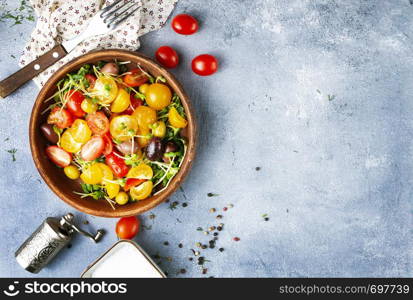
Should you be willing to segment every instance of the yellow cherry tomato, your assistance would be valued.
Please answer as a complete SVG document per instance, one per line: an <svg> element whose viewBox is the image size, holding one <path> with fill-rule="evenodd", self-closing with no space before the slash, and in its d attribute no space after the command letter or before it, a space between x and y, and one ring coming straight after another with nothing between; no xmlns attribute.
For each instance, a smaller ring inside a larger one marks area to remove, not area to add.
<svg viewBox="0 0 413 300"><path fill-rule="evenodd" d="M147 83L143 84L140 86L139 87L139 92L145 95L149 87L149 84L145 84Z"/></svg>
<svg viewBox="0 0 413 300"><path fill-rule="evenodd" d="M132 115L132 116L136 118L140 129L146 132L147 130L149 133L149 126L157 121L157 114L155 110L150 107L146 106L140 106L135 109L135 110Z"/></svg>
<svg viewBox="0 0 413 300"><path fill-rule="evenodd" d="M102 184L105 184L105 179L108 180L113 180L113 173L110 167L103 163L96 163L97 166L101 169L102 173Z"/></svg>
<svg viewBox="0 0 413 300"><path fill-rule="evenodd" d="M159 137L162 138L165 136L166 132L166 126L164 122L162 121L157 121L151 125L152 133L155 137Z"/></svg>
<svg viewBox="0 0 413 300"><path fill-rule="evenodd" d="M149 86L147 90L145 95L146 97L146 101L149 106L156 110L161 110L166 107L171 103L172 94L170 89L167 85L159 83L154 83Z"/></svg>
<svg viewBox="0 0 413 300"><path fill-rule="evenodd" d="M131 189L130 192L131 197L135 200L141 200L145 199L150 196L151 193L153 188L153 184L152 181L147 181Z"/></svg>
<svg viewBox="0 0 413 300"><path fill-rule="evenodd" d="M95 113L98 109L98 105L95 103L90 99L84 99L81 104L81 109L87 113L90 114Z"/></svg>
<svg viewBox="0 0 413 300"><path fill-rule="evenodd" d="M115 200L117 204L122 205L126 204L129 200L129 198L128 194L124 192L119 192L121 193L118 193Z"/></svg>
<svg viewBox="0 0 413 300"><path fill-rule="evenodd" d="M113 199L119 193L120 189L120 185L111 181L113 180L113 173L109 166L103 163L96 163L96 164L100 169L102 172L102 178L101 183L104 187L105 188L110 199Z"/></svg>
<svg viewBox="0 0 413 300"><path fill-rule="evenodd" d="M112 102L111 107L111 111L115 113L120 113L127 109L129 107L130 103L130 96L128 92L124 89L119 89L118 94L114 101Z"/></svg>
<svg viewBox="0 0 413 300"><path fill-rule="evenodd" d="M74 140L79 143L85 144L88 140L89 141L92 135L92 132L84 119L76 119L72 126L70 130Z"/></svg>
<svg viewBox="0 0 413 300"><path fill-rule="evenodd" d="M60 144L61 148L62 148L68 152L73 153L80 151L82 144L75 141L71 131L71 129L67 129L62 135L60 140Z"/></svg>
<svg viewBox="0 0 413 300"><path fill-rule="evenodd" d="M85 168L80 176L80 178L84 183L89 184L99 184L101 183L103 178L103 174L102 170L98 164L93 164L91 165L90 165Z"/></svg>
<svg viewBox="0 0 413 300"><path fill-rule="evenodd" d="M109 76L102 75L104 76L101 76L97 79L93 88L92 95L96 97L101 103L105 104L109 104L114 101L118 93L118 87L114 79Z"/></svg>
<svg viewBox="0 0 413 300"><path fill-rule="evenodd" d="M175 107L172 107L169 111L168 116L168 120L170 124L174 127L179 128L184 128L187 126L187 122L185 118L182 117L178 112Z"/></svg>
<svg viewBox="0 0 413 300"><path fill-rule="evenodd" d="M110 123L110 130L111 136L115 139L119 141L125 141L129 140L135 135L138 133L138 123L137 119L131 116L127 115L120 115L122 116L117 116L112 119Z"/></svg>
<svg viewBox="0 0 413 300"><path fill-rule="evenodd" d="M75 167L75 166L71 165L64 168L64 172L67 177L73 180L75 180L79 178L80 174L79 170Z"/></svg>
<svg viewBox="0 0 413 300"><path fill-rule="evenodd" d="M116 197L119 193L120 189L120 185L112 182L107 182L104 184L104 188L105 188L109 198L112 199Z"/></svg>
<svg viewBox="0 0 413 300"><path fill-rule="evenodd" d="M149 180L152 179L153 175L153 171L151 167L149 165L142 163L137 166L130 169L126 177L129 178L145 179Z"/></svg>

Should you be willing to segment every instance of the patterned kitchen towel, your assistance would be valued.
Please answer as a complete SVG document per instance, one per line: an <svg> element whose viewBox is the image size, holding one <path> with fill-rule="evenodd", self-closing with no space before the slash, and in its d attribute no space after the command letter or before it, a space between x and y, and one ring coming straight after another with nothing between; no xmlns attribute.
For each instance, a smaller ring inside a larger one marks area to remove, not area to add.
<svg viewBox="0 0 413 300"><path fill-rule="evenodd" d="M38 17L37 23L30 40L26 46L20 59L20 65L24 66L37 58L61 42L72 38L81 33L86 27L90 18L96 14L101 8L114 2L114 0L31 0L30 1ZM125 2L132 1L141 2L140 8L115 30L106 35L97 36L82 42L66 56L33 79L39 87L43 86L47 79L60 67L75 58L92 50L116 48L131 50L133 51L138 49L140 45L138 38L146 33L161 28L165 23L178 0L125 0Z"/></svg>

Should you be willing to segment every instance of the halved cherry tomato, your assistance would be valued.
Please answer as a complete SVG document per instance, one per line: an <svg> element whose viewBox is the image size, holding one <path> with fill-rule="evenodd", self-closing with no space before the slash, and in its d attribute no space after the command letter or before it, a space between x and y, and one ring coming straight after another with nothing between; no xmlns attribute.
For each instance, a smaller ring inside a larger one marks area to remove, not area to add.
<svg viewBox="0 0 413 300"><path fill-rule="evenodd" d="M89 165L84 168L82 173L80 176L80 178L84 183L89 184L101 184L104 175L103 172L102 168L96 163Z"/></svg>
<svg viewBox="0 0 413 300"><path fill-rule="evenodd" d="M103 153L105 156L109 154L113 151L113 144L112 139L109 133L106 133L106 134L102 136L105 142L105 147Z"/></svg>
<svg viewBox="0 0 413 300"><path fill-rule="evenodd" d="M142 163L137 166L130 169L127 175L127 178L136 179L151 180L153 176L153 170L149 165Z"/></svg>
<svg viewBox="0 0 413 300"><path fill-rule="evenodd" d="M140 222L138 218L134 216L130 216L132 217L124 217L119 220L116 225L116 232L117 236L121 239L131 239L135 237L139 231Z"/></svg>
<svg viewBox="0 0 413 300"><path fill-rule="evenodd" d="M153 182L151 181L145 181L145 182L137 186L130 189L130 194L133 200L143 200L150 196L152 192L153 188Z"/></svg>
<svg viewBox="0 0 413 300"><path fill-rule="evenodd" d="M76 153L81 149L82 145L82 143L76 142L76 141L73 136L71 127L70 129L65 130L61 136L60 140L60 144L59 146L66 151L70 153Z"/></svg>
<svg viewBox="0 0 413 300"><path fill-rule="evenodd" d="M89 87L92 87L92 89L97 79L95 75L90 74L86 74L85 77L86 79L89 83Z"/></svg>
<svg viewBox="0 0 413 300"><path fill-rule="evenodd" d="M78 117L83 117L86 113L81 107L81 105L85 97L80 91L74 90L69 90L65 95L66 98L67 96L67 101L66 106L69 111L73 116Z"/></svg>
<svg viewBox="0 0 413 300"><path fill-rule="evenodd" d="M201 76L208 76L213 74L217 71L218 67L218 63L217 59L213 56L208 54L203 54L196 57L192 60L192 68L193 72Z"/></svg>
<svg viewBox="0 0 413 300"><path fill-rule="evenodd" d="M49 124L53 124L62 129L63 129L67 128L71 126L74 120L72 115L71 115L69 111L66 110L59 107L54 107L48 117L47 122Z"/></svg>
<svg viewBox="0 0 413 300"><path fill-rule="evenodd" d="M135 111L135 109L138 107L144 104L144 103L140 98L136 98L134 93L131 93L130 96L130 104L128 108L122 113L130 115Z"/></svg>
<svg viewBox="0 0 413 300"><path fill-rule="evenodd" d="M95 83L92 93L95 97L99 99L100 103L107 104L109 104L114 101L118 93L118 86L115 80L110 76L103 75L98 78Z"/></svg>
<svg viewBox="0 0 413 300"><path fill-rule="evenodd" d="M57 146L50 146L46 148L46 153L50 160L57 165L61 167L65 167L69 166L72 160L72 155L61 148Z"/></svg>
<svg viewBox="0 0 413 300"><path fill-rule="evenodd" d="M73 138L77 143L81 143L83 144L90 140L91 136L92 136L92 132L84 119L76 119L72 125L70 129Z"/></svg>
<svg viewBox="0 0 413 300"><path fill-rule="evenodd" d="M116 113L120 113L126 110L130 105L130 96L128 92L124 89L119 89L118 94L115 99L112 103L110 109L112 112Z"/></svg>
<svg viewBox="0 0 413 300"><path fill-rule="evenodd" d="M163 66L167 68L174 68L178 65L179 61L179 58L177 53L172 47L166 46L162 46L157 50L155 55L158 62Z"/></svg>
<svg viewBox="0 0 413 300"><path fill-rule="evenodd" d="M107 117L103 112L99 111L95 113L87 115L86 120L89 127L95 135L102 135L106 134L109 130L109 121Z"/></svg>
<svg viewBox="0 0 413 300"><path fill-rule="evenodd" d="M137 68L129 71L130 74L126 74L123 78L124 83L128 86L131 87L136 87L141 85L148 81L149 79L146 74L142 72L139 68Z"/></svg>
<svg viewBox="0 0 413 300"><path fill-rule="evenodd" d="M127 191L128 191L133 187L137 186L146 181L145 179L128 178L124 186L124 190Z"/></svg>
<svg viewBox="0 0 413 300"><path fill-rule="evenodd" d="M173 107L169 110L168 115L168 120L170 124L174 127L179 128L184 128L187 126L187 122L186 119L179 114L175 107Z"/></svg>
<svg viewBox="0 0 413 300"><path fill-rule="evenodd" d="M82 147L80 155L83 160L88 161L92 161L96 159L101 156L103 152L105 147L105 142L104 140L101 136L97 135L93 137L84 145Z"/></svg>
<svg viewBox="0 0 413 300"><path fill-rule="evenodd" d="M115 175L120 178L125 177L129 170L129 167L127 166L122 158L118 156L116 152L113 152L108 155L104 156L106 157L106 163L112 170Z"/></svg>
<svg viewBox="0 0 413 300"><path fill-rule="evenodd" d="M179 34L188 35L194 34L194 33L198 31L198 22L195 18L190 15L186 14L180 14L176 16L175 16L172 21L172 26L173 30Z"/></svg>

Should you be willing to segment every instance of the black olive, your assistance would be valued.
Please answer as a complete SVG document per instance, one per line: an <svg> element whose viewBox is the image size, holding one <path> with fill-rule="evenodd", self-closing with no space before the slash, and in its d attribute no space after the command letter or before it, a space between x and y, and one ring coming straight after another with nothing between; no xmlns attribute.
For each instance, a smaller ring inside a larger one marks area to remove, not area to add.
<svg viewBox="0 0 413 300"><path fill-rule="evenodd" d="M165 153L174 152L180 151L179 150L179 148L176 143L170 141L166 143L165 149ZM170 162L170 158L165 156L164 155L162 159L165 163L169 163Z"/></svg>
<svg viewBox="0 0 413 300"><path fill-rule="evenodd" d="M157 161L161 159L164 153L164 149L165 149L164 145L161 139L157 137L155 137L151 139L145 151L146 151L146 155L149 160L153 161Z"/></svg>
<svg viewBox="0 0 413 300"><path fill-rule="evenodd" d="M179 148L174 142L170 141L168 142L167 143L165 147L165 153L173 152L177 152L179 149Z"/></svg>
<svg viewBox="0 0 413 300"><path fill-rule="evenodd" d="M57 133L53 130L53 125L44 123L46 124L42 124L40 128L44 136L50 143L55 144L59 141L59 137Z"/></svg>

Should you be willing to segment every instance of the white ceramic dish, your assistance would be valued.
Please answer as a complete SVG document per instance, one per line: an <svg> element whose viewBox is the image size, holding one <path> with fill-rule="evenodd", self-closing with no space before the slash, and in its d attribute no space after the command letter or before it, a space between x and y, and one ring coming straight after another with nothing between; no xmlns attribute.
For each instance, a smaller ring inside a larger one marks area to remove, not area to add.
<svg viewBox="0 0 413 300"><path fill-rule="evenodd" d="M143 249L134 242L127 240L121 240L116 243L93 263L87 267L80 277L84 278L167 278L164 274Z"/></svg>

